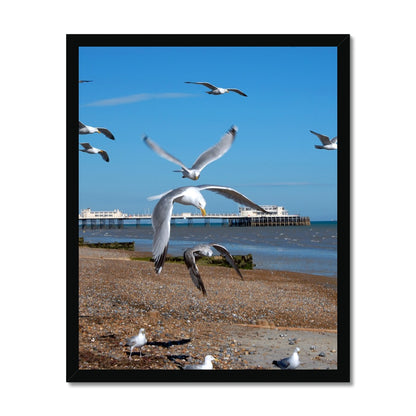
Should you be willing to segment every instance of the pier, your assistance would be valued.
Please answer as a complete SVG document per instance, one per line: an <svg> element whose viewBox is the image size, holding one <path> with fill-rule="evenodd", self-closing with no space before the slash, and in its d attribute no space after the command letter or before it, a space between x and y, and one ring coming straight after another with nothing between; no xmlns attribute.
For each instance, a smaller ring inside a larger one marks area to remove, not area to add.
<svg viewBox="0 0 416 416"><path fill-rule="evenodd" d="M183 224L190 226L197 222L202 225L209 226L213 224L218 224L222 226L239 227L289 226L301 226L310 225L310 221L309 217L297 215L289 215L282 207L272 206L261 206L271 213L265 214L260 211L255 211L240 206L239 214L233 213L213 214L207 213L206 217L196 213L185 212L180 214L172 214L171 221L172 226ZM137 228L142 225L147 226L151 225L151 214L128 214L124 213L119 210L109 211L92 211L88 208L81 211L78 218L79 224L83 229L88 227L91 228L123 228L125 223L135 224Z"/></svg>

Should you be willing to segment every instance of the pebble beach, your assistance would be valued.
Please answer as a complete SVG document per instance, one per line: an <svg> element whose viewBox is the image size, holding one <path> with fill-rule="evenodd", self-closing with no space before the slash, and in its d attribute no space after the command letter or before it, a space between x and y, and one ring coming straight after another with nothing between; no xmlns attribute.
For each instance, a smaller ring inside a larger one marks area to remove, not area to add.
<svg viewBox="0 0 416 416"><path fill-rule="evenodd" d="M214 369L232 370L247 369L273 369L280 371L272 362L291 355L296 347L300 348L300 369L337 369L337 282L334 278L290 272L271 270L242 270L244 281L231 268L199 265L199 269L207 291L206 297L194 287L185 264L166 263L161 274L156 276L151 261L132 260L132 257L145 257L151 254L131 251L79 247L79 368L83 370L92 369L127 369L131 370L150 369L177 370L183 365L203 362L205 355L212 354L216 359ZM130 349L124 345L126 339L137 334L140 328L145 328L147 343L139 354L139 349L135 349L129 360Z"/></svg>

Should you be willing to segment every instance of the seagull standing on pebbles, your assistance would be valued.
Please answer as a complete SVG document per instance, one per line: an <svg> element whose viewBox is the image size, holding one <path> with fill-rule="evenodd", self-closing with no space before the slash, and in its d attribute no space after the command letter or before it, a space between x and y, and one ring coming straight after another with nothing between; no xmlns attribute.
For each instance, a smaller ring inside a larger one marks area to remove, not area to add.
<svg viewBox="0 0 416 416"><path fill-rule="evenodd" d="M133 350L136 346L140 348L140 357L141 355L141 350L143 346L147 343L147 340L145 335L145 331L142 327L139 331L139 334L128 339L127 340L125 345L123 346L129 346L130 348L130 352L129 359L131 359L132 354Z"/></svg>
<svg viewBox="0 0 416 416"><path fill-rule="evenodd" d="M230 91L235 92L243 96L247 97L247 95L240 90L235 88L223 88L217 87L207 82L190 82L188 81L184 83L199 84L200 84L205 86L211 90L206 92L208 93L206 94L219 95L230 92Z"/></svg>
<svg viewBox="0 0 416 416"><path fill-rule="evenodd" d="M183 366L182 369L185 370L212 370L213 368L212 360L213 361L219 361L211 355L207 355L204 360L204 363L200 364L196 364L192 365L191 364Z"/></svg>
<svg viewBox="0 0 416 416"><path fill-rule="evenodd" d="M103 134L110 139L115 140L114 136L113 135L108 129L100 127L96 127L88 126L79 121L79 134L86 134L101 133Z"/></svg>
<svg viewBox="0 0 416 416"><path fill-rule="evenodd" d="M282 369L288 370L292 370L296 369L299 365L300 364L298 352L300 351L300 348L296 347L294 353L289 357L281 359L283 360L277 361L273 361L272 363L278 367Z"/></svg>
<svg viewBox="0 0 416 416"><path fill-rule="evenodd" d="M201 172L207 165L218 159L226 153L230 148L234 140L238 130L236 126L232 126L216 145L215 145L204 152L198 157L191 168L187 168L181 161L168 153L160 147L147 136L143 138L145 144L160 156L180 166L182 169L174 172L181 172L184 178L186 177L193 180L198 180Z"/></svg>
<svg viewBox="0 0 416 416"><path fill-rule="evenodd" d="M321 140L322 144L323 145L315 145L315 148L319 149L332 150L337 150L337 137L331 138L330 140L328 136L322 135L311 130L309 131L314 134Z"/></svg>

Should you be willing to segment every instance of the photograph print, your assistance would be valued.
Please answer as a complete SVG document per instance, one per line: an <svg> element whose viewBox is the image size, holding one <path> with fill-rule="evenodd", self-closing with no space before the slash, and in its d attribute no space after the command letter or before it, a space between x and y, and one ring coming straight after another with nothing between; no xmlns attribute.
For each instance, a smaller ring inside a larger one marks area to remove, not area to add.
<svg viewBox="0 0 416 416"><path fill-rule="evenodd" d="M67 35L67 382L350 382L350 199L350 35ZM74 138L76 122L79 127L77 144Z"/></svg>

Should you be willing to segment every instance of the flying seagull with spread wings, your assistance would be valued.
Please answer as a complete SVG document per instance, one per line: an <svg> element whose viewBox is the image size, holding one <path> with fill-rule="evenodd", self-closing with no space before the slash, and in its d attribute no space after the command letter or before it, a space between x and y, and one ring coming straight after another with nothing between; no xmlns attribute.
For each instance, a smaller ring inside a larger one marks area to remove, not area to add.
<svg viewBox="0 0 416 416"><path fill-rule="evenodd" d="M88 126L79 121L79 134L84 134L101 133L103 134L110 139L115 140L115 139L113 135L108 129L100 127L96 127Z"/></svg>
<svg viewBox="0 0 416 416"><path fill-rule="evenodd" d="M180 166L183 169L174 172L181 172L184 178L186 177L193 180L199 179L202 170L209 164L223 156L230 148L235 138L238 129L236 126L232 126L220 140L218 143L201 154L194 163L191 168L187 168L181 161L165 151L147 136L143 138L145 144L160 156Z"/></svg>
<svg viewBox="0 0 416 416"><path fill-rule="evenodd" d="M210 243L212 244L204 244L195 246L195 247L186 249L184 253L184 257L185 263L190 273L191 278L193 282L198 289L202 291L203 295L206 296L206 291L197 266L196 261L199 258L203 256L211 257L213 255L213 251L211 247L216 249L227 261L235 270L242 280L244 280L242 275L238 267L233 258L226 248L218 244Z"/></svg>
<svg viewBox="0 0 416 416"><path fill-rule="evenodd" d="M152 249L156 274L160 273L165 262L170 236L170 223L174 202L186 205L192 205L199 209L204 217L206 214L205 210L206 202L200 191L208 190L217 193L242 205L247 206L267 214L267 211L234 189L229 187L213 185L201 185L199 186L187 186L174 189L163 194L147 198L151 200L159 199L152 213L152 224L154 232Z"/></svg>
<svg viewBox="0 0 416 416"><path fill-rule="evenodd" d="M80 151L85 152L91 154L100 154L103 159L107 162L109 162L109 157L106 151L93 147L88 143L81 143L79 144L85 148L83 149L79 149Z"/></svg>
<svg viewBox="0 0 416 416"><path fill-rule="evenodd" d="M215 95L219 95L230 92L235 92L243 96L248 97L245 93L238 89L234 88L223 88L217 87L207 82L191 82L187 81L184 83L197 84L203 85L210 89L210 91L206 91L208 95L209 94Z"/></svg>
<svg viewBox="0 0 416 416"><path fill-rule="evenodd" d="M330 140L328 136L322 135L311 130L309 131L314 134L319 138L322 143L322 145L315 145L315 148L320 149L333 150L337 150L337 137L331 138Z"/></svg>

